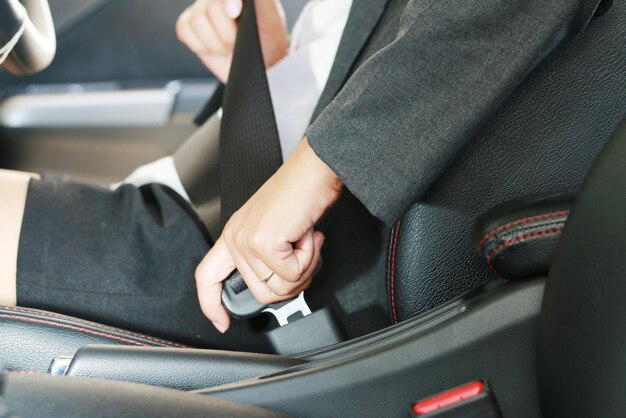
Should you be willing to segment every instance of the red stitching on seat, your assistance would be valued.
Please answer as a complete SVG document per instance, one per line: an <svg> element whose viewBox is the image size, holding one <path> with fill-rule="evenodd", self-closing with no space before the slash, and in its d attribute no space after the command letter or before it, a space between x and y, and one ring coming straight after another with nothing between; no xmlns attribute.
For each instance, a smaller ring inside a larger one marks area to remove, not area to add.
<svg viewBox="0 0 626 418"><path fill-rule="evenodd" d="M552 234L557 234L562 232L562 228L561 228L537 232L514 238L505 242L494 249L488 256L486 260L489 267L496 275L500 276L500 275L492 264L491 260L494 255L501 250L506 247L529 239Z"/></svg>
<svg viewBox="0 0 626 418"><path fill-rule="evenodd" d="M73 330L84 333L111 339L136 345L141 346L147 346L149 345L140 342L117 336L83 328L67 324L58 323L50 321L24 317L19 316L15 315L10 315L0 314L0 318L6 319L10 319L27 322L36 323L58 327Z"/></svg>
<svg viewBox="0 0 626 418"><path fill-rule="evenodd" d="M143 339L172 346L183 348L189 348L188 346L138 333L128 331L108 326L90 321L83 320L79 318L69 317L60 314L24 307L14 307L2 306L0 309L33 314L62 320L68 320L104 330L107 330L112 332L121 333L133 338Z"/></svg>
<svg viewBox="0 0 626 418"><path fill-rule="evenodd" d="M169 345L177 346L183 348L189 348L186 346L169 341L141 334L119 329L90 321L83 320L78 318L70 317L46 311L23 307L2 307L1 309L9 310L19 312L31 313L37 315L63 320L69 320L105 330L108 330L112 332L121 333L125 334L131 337L144 339Z"/></svg>
<svg viewBox="0 0 626 418"><path fill-rule="evenodd" d="M541 215L534 216L521 219L515 221L499 227L493 230L484 236L479 243L478 248L480 252L486 240L497 233L498 233L515 226L531 222L538 220L548 219L553 217L564 216L568 215L571 212L568 210L567 210Z"/></svg>
<svg viewBox="0 0 626 418"><path fill-rule="evenodd" d="M401 222L399 219L396 224L395 234L394 235L392 252L391 263L391 274L390 278L391 290L390 289L391 304L393 323L396 324L398 323L395 303L395 260L397 245L398 238Z"/></svg>

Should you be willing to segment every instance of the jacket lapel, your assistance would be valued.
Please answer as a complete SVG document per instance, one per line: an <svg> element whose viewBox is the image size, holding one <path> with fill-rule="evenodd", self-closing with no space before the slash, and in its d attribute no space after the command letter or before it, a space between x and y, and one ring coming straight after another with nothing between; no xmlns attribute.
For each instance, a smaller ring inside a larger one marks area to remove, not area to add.
<svg viewBox="0 0 626 418"><path fill-rule="evenodd" d="M315 120L324 108L332 101L343 85L354 63L382 15L389 0L353 0L348 20L346 24L328 80L313 114L312 120Z"/></svg>

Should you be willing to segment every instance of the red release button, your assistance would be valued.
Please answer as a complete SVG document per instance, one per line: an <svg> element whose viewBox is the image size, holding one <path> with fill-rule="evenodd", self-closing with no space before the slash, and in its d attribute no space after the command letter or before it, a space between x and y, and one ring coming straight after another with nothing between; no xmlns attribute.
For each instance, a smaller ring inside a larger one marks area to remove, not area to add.
<svg viewBox="0 0 626 418"><path fill-rule="evenodd" d="M484 385L481 381L477 381L459 387L419 402L413 405L413 412L418 415L425 415L444 408L461 402L465 400L476 396L482 393L484 389Z"/></svg>

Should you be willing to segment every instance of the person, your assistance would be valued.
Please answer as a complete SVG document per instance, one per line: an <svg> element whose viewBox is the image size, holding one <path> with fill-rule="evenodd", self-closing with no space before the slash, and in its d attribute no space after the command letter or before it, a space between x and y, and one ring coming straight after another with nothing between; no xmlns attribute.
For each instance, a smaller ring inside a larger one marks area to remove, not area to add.
<svg viewBox="0 0 626 418"><path fill-rule="evenodd" d="M340 277L378 277L383 257L381 225L394 223L428 188L537 64L585 28L600 0L491 0L484 2L420 0L353 0L345 19L335 16L342 29L331 69L315 71L316 65L288 75L297 85L307 73L314 73L307 83L323 86L301 100L307 104L297 120L307 120L300 141L291 142L293 150L277 172L230 219L212 246L198 217L183 196L160 184L123 185L113 191L51 177L37 178L23 173L3 173L0 180L2 243L0 269L0 302L49 309L198 344L263 351L263 345L238 323L234 328L220 301L221 283L235 267L240 271L256 298L265 303L291 297L322 280L332 291L317 290L318 299L331 300ZM242 0L197 0L182 14L177 25L178 36L220 80L226 83ZM255 0L263 55L269 74L297 50L291 51L279 0ZM315 1L296 27L303 43L325 25L316 26L317 15L346 5L345 1ZM223 338L211 333L199 317L200 309L221 333L232 328ZM324 274L312 281L324 245ZM284 153L288 130L279 128ZM357 290L357 299L374 291L369 288ZM354 322L370 322L362 316Z"/></svg>

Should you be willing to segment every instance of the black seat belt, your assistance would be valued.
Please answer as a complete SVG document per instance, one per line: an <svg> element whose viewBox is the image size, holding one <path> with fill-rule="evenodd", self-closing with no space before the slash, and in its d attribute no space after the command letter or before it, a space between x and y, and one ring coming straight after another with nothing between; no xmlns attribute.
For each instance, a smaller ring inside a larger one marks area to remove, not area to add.
<svg viewBox="0 0 626 418"><path fill-rule="evenodd" d="M196 123L203 125L173 154L175 166L183 185L200 219L214 240L219 236L225 223L260 187L282 165L282 156L276 123L268 85L258 31L254 1L244 1L231 67L228 85L220 84L196 118ZM211 117L221 106L223 111L221 120Z"/></svg>
<svg viewBox="0 0 626 418"><path fill-rule="evenodd" d="M221 222L223 226L228 220L276 171L282 165L282 156L277 127L268 84L258 31L254 1L249 0L244 2L238 30L228 82L225 89L222 108L223 112L220 131L220 170Z"/></svg>
<svg viewBox="0 0 626 418"><path fill-rule="evenodd" d="M276 171L282 165L282 156L277 127L264 65L256 18L254 0L246 0L243 5L228 83L225 88L222 108L223 112L220 130L220 165L221 221L223 226L234 212L240 208ZM329 308L324 308L312 313L305 301L302 292L297 298L265 306L255 300L238 271L235 270L225 281L222 300L226 309L236 318L248 318L263 312L272 313L281 326L266 333L277 353L287 355L314 349L343 341L343 337Z"/></svg>

